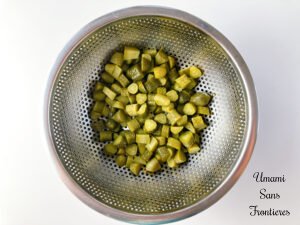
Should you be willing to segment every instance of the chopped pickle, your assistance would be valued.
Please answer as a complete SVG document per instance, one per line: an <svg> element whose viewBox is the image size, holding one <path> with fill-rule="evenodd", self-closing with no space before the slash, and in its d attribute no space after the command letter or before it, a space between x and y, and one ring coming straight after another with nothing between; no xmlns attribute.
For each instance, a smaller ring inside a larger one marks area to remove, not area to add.
<svg viewBox="0 0 300 225"><path fill-rule="evenodd" d="M114 71L115 67L115 65L111 64L106 64L105 66L105 70L108 74L112 75Z"/></svg>
<svg viewBox="0 0 300 225"><path fill-rule="evenodd" d="M179 92L182 92L184 88L181 87L178 83L176 83L176 80L173 86L173 89ZM177 79L176 79L177 80Z"/></svg>
<svg viewBox="0 0 300 225"><path fill-rule="evenodd" d="M161 66L157 66L159 67L154 67L153 70L155 78L158 79L165 77L167 73L167 69Z"/></svg>
<svg viewBox="0 0 300 225"><path fill-rule="evenodd" d="M171 126L170 131L172 131L170 132L174 134L178 134L183 130L183 126Z"/></svg>
<svg viewBox="0 0 300 225"><path fill-rule="evenodd" d="M154 105L155 106L154 96L156 95L153 94L148 94L147 97L147 103L150 105Z"/></svg>
<svg viewBox="0 0 300 225"><path fill-rule="evenodd" d="M200 146L198 144L194 143L193 145L188 148L187 149L188 153L190 154L194 154L200 151Z"/></svg>
<svg viewBox="0 0 300 225"><path fill-rule="evenodd" d="M196 112L196 108L194 104L190 102L189 102L185 104L183 108L183 110L184 114L188 115L191 116L189 115L194 115Z"/></svg>
<svg viewBox="0 0 300 225"><path fill-rule="evenodd" d="M170 147L174 148L178 150L182 149L181 148L181 142L174 138L170 137L168 139L167 146Z"/></svg>
<svg viewBox="0 0 300 225"><path fill-rule="evenodd" d="M161 169L161 166L159 162L156 158L152 158L148 163L147 161L146 167L146 171L151 172L155 172Z"/></svg>
<svg viewBox="0 0 300 225"><path fill-rule="evenodd" d="M160 49L155 56L155 63L158 65L168 62L168 57L166 53L161 49Z"/></svg>
<svg viewBox="0 0 300 225"><path fill-rule="evenodd" d="M140 50L134 47L125 47L124 50L124 54L123 59L129 61L127 60L131 60L138 59L140 54Z"/></svg>
<svg viewBox="0 0 300 225"><path fill-rule="evenodd" d="M136 94L138 91L138 85L135 83L130 84L127 88L129 93L132 94Z"/></svg>
<svg viewBox="0 0 300 225"><path fill-rule="evenodd" d="M167 106L162 106L162 111L166 112L167 113L171 112L174 108L174 104L172 103L171 103Z"/></svg>
<svg viewBox="0 0 300 225"><path fill-rule="evenodd" d="M178 95L176 91L175 90L171 90L167 92L166 95L172 102L176 102L177 101L179 96Z"/></svg>
<svg viewBox="0 0 300 225"><path fill-rule="evenodd" d="M172 109L167 115L168 120L171 125L177 124L176 123L181 117L181 115L174 109Z"/></svg>
<svg viewBox="0 0 300 225"><path fill-rule="evenodd" d="M195 104L197 106L207 106L211 99L211 96L205 93L202 93L198 92L191 96L190 101L191 102Z"/></svg>
<svg viewBox="0 0 300 225"><path fill-rule="evenodd" d="M125 109L126 113L130 116L136 116L138 115L138 111L139 107L138 104L129 104L131 105L126 105Z"/></svg>
<svg viewBox="0 0 300 225"><path fill-rule="evenodd" d="M188 90L193 90L191 89L195 88L195 85L196 87L198 83L193 79L191 79L191 82L187 85L185 89Z"/></svg>
<svg viewBox="0 0 300 225"><path fill-rule="evenodd" d="M196 133L196 131L194 127L191 122L187 122L185 126L185 128L193 133Z"/></svg>
<svg viewBox="0 0 300 225"><path fill-rule="evenodd" d="M188 76L190 68L183 68L185 69L181 69L178 71L179 75L187 74Z"/></svg>
<svg viewBox="0 0 300 225"><path fill-rule="evenodd" d="M158 145L158 142L156 138L154 137L152 137L150 143L149 143L146 145L146 149L151 152L154 152L156 149Z"/></svg>
<svg viewBox="0 0 300 225"><path fill-rule="evenodd" d="M169 168L175 168L187 161L187 154L195 154L201 151L200 140L201 131L208 126L202 116L207 116L211 115L209 104L213 96L194 90L203 74L203 70L195 65L179 70L174 57L166 54L163 50L147 49L142 51L134 46L126 46L123 51L116 51L112 53L108 63L104 65L104 69L100 75L100 81L96 81L94 88L90 93L93 103L89 114L93 131L98 132L100 142L104 142L103 153L114 157L115 163L120 167L126 166L137 177L142 169L150 173L158 172L165 162Z"/></svg>
<svg viewBox="0 0 300 225"><path fill-rule="evenodd" d="M114 108L125 110L123 109L125 108L123 103L118 101L115 101L113 105L111 106Z"/></svg>
<svg viewBox="0 0 300 225"><path fill-rule="evenodd" d="M113 136L112 138L112 132L110 131L102 131L98 134L100 134L100 140L101 142L112 141Z"/></svg>
<svg viewBox="0 0 300 225"><path fill-rule="evenodd" d="M118 149L117 154L118 155L125 155L126 153L125 148L122 147Z"/></svg>
<svg viewBox="0 0 300 225"><path fill-rule="evenodd" d="M119 110L113 115L112 119L115 121L119 123L123 123L127 121L127 117L123 110Z"/></svg>
<svg viewBox="0 0 300 225"><path fill-rule="evenodd" d="M101 115L102 117L102 112L91 111L90 116L93 122L94 121L95 121L99 119L100 117Z"/></svg>
<svg viewBox="0 0 300 225"><path fill-rule="evenodd" d="M111 144L106 144L104 147L104 151L107 155L111 155L111 156L116 154L118 150L118 149L115 145Z"/></svg>
<svg viewBox="0 0 300 225"><path fill-rule="evenodd" d="M122 90L122 88L118 83L114 83L111 85L111 89L116 93L120 94Z"/></svg>
<svg viewBox="0 0 300 225"><path fill-rule="evenodd" d="M100 91L95 91L93 94L93 99L96 101L103 101L106 97L102 90L98 90Z"/></svg>
<svg viewBox="0 0 300 225"><path fill-rule="evenodd" d="M138 87L140 92L143 93L147 93L147 91L142 81L137 81Z"/></svg>
<svg viewBox="0 0 300 225"><path fill-rule="evenodd" d="M104 131L105 127L104 121L102 120L98 120L96 121L92 121L92 124L91 125L93 130L97 132L101 132Z"/></svg>
<svg viewBox="0 0 300 225"><path fill-rule="evenodd" d="M123 136L125 137L127 144L131 144L135 143L135 133L131 131L127 130L123 131Z"/></svg>
<svg viewBox="0 0 300 225"><path fill-rule="evenodd" d="M104 72L101 74L101 78L104 82L109 83L113 83L114 82L114 78L106 72Z"/></svg>
<svg viewBox="0 0 300 225"><path fill-rule="evenodd" d="M129 83L129 81L125 75L123 74L122 74L118 77L117 81L124 87L127 87Z"/></svg>
<svg viewBox="0 0 300 225"><path fill-rule="evenodd" d="M127 158L125 166L128 168L130 168L130 166L133 161L134 157L132 156L127 156Z"/></svg>
<svg viewBox="0 0 300 225"><path fill-rule="evenodd" d="M145 103L141 105L137 113L138 113L139 116L143 116L142 117L147 115L147 108L148 108L146 103Z"/></svg>
<svg viewBox="0 0 300 225"><path fill-rule="evenodd" d="M200 116L196 116L192 118L192 122L194 127L197 131L201 130L207 127L207 126L202 117Z"/></svg>
<svg viewBox="0 0 300 225"><path fill-rule="evenodd" d="M157 149L157 153L161 162L166 162L170 156L170 154L166 146L162 146L164 147L160 147Z"/></svg>
<svg viewBox="0 0 300 225"><path fill-rule="evenodd" d="M116 93L111 90L107 87L104 87L103 89L103 93L112 100L114 100L117 95Z"/></svg>
<svg viewBox="0 0 300 225"><path fill-rule="evenodd" d="M150 136L147 134L136 134L136 143L145 144L146 144L150 143Z"/></svg>
<svg viewBox="0 0 300 225"><path fill-rule="evenodd" d="M137 146L138 144L138 150L140 155L142 155L146 150L146 144L142 144L138 143Z"/></svg>
<svg viewBox="0 0 300 225"><path fill-rule="evenodd" d="M166 77L162 77L164 78L160 78L159 80L161 84L161 85L165 86L167 84L168 80Z"/></svg>
<svg viewBox="0 0 300 225"><path fill-rule="evenodd" d="M122 73L122 68L118 67L120 66L115 65L114 68L113 73L111 75L116 79L120 78L119 77Z"/></svg>
<svg viewBox="0 0 300 225"><path fill-rule="evenodd" d="M156 91L156 94L160 94L165 95L166 93L167 92L165 87L158 87Z"/></svg>
<svg viewBox="0 0 300 225"><path fill-rule="evenodd" d="M123 53L119 52L115 52L112 56L110 60L110 62L116 65L121 66L122 66L123 62Z"/></svg>
<svg viewBox="0 0 300 225"><path fill-rule="evenodd" d="M136 162L132 162L130 165L130 170L134 175L138 176L142 166L141 164Z"/></svg>
<svg viewBox="0 0 300 225"><path fill-rule="evenodd" d="M151 55L147 54L142 54L141 63L141 68L142 72L150 71L152 68L152 60Z"/></svg>
<svg viewBox="0 0 300 225"><path fill-rule="evenodd" d="M203 115L211 115L211 111L210 111L209 107L202 106L198 106L197 109L197 113Z"/></svg>
<svg viewBox="0 0 300 225"><path fill-rule="evenodd" d="M137 130L139 127L140 129L140 125L138 121L136 120L138 119L133 119L127 122L127 126L131 132L133 132Z"/></svg>
<svg viewBox="0 0 300 225"><path fill-rule="evenodd" d="M154 118L155 121L161 124L166 124L167 122L167 118L165 114L163 113L159 113L161 114L157 114Z"/></svg>
<svg viewBox="0 0 300 225"><path fill-rule="evenodd" d="M179 167L177 166L179 165L175 162L174 158L170 158L167 160L167 163L168 167L173 168Z"/></svg>
<svg viewBox="0 0 300 225"><path fill-rule="evenodd" d="M166 138L161 136L157 136L156 138L158 142L158 145L161 146L162 146L166 144Z"/></svg>
<svg viewBox="0 0 300 225"><path fill-rule="evenodd" d="M168 56L169 66L171 70L174 66L175 66L176 62L175 58L171 56Z"/></svg>
<svg viewBox="0 0 300 225"><path fill-rule="evenodd" d="M145 54L149 54L151 57L155 57L155 56L157 52L157 50L155 49L146 49L143 51Z"/></svg>
<svg viewBox="0 0 300 225"><path fill-rule="evenodd" d="M145 132L150 133L154 131L157 127L157 124L154 120L150 119L146 119L145 121L144 128Z"/></svg>
<svg viewBox="0 0 300 225"><path fill-rule="evenodd" d="M170 99L166 96L161 94L157 94L154 96L154 100L157 105L164 106L168 106L170 103Z"/></svg>
<svg viewBox="0 0 300 225"><path fill-rule="evenodd" d="M187 75L183 74L183 75L176 79L175 81L178 86L183 89L186 88L191 81L191 80Z"/></svg>
<svg viewBox="0 0 300 225"><path fill-rule="evenodd" d="M107 129L112 130L116 128L117 127L117 123L113 120L112 119L108 119L105 124L106 128L109 128Z"/></svg>
<svg viewBox="0 0 300 225"><path fill-rule="evenodd" d="M169 126L167 125L163 125L161 131L161 136L167 138L169 137Z"/></svg>
<svg viewBox="0 0 300 225"><path fill-rule="evenodd" d="M128 93L127 97L128 96L129 103L132 104L136 103L136 95L135 95Z"/></svg>
<svg viewBox="0 0 300 225"><path fill-rule="evenodd" d="M170 68L168 63L164 63L159 66L166 69L166 73L167 72L171 69Z"/></svg>
<svg viewBox="0 0 300 225"><path fill-rule="evenodd" d="M160 85L161 87L161 84L159 80L154 78L153 76L152 78L148 79L145 83L145 87L147 91L148 92L150 93L155 91Z"/></svg>
<svg viewBox="0 0 300 225"><path fill-rule="evenodd" d="M153 152L146 150L145 150L141 157L143 158L141 159L143 159L147 162L150 160L153 154Z"/></svg>
<svg viewBox="0 0 300 225"><path fill-rule="evenodd" d="M147 162L140 156L135 156L133 161L140 164L145 165L146 165Z"/></svg>
<svg viewBox="0 0 300 225"><path fill-rule="evenodd" d="M111 99L108 97L107 98L106 96L105 101L109 106L113 107L113 105L115 101Z"/></svg>
<svg viewBox="0 0 300 225"><path fill-rule="evenodd" d="M189 101L190 99L190 95L187 91L183 90L185 91L180 92L179 97L179 104L183 104Z"/></svg>
<svg viewBox="0 0 300 225"><path fill-rule="evenodd" d="M147 101L147 94L140 93L136 95L136 99L137 103L141 105Z"/></svg>
<svg viewBox="0 0 300 225"><path fill-rule="evenodd" d="M174 160L176 164L180 164L186 162L187 160L185 153L181 150L178 150L175 155L174 158Z"/></svg>
<svg viewBox="0 0 300 225"><path fill-rule="evenodd" d="M183 107L184 109L184 105L183 104L179 104L178 103L177 108L178 113L183 114L184 114Z"/></svg>
<svg viewBox="0 0 300 225"><path fill-rule="evenodd" d="M144 75L139 64L136 64L132 66L128 69L126 74L128 78L132 79L134 81L138 81L143 79Z"/></svg>
<svg viewBox="0 0 300 225"><path fill-rule="evenodd" d="M125 139L122 135L118 135L114 140L113 144L116 146L120 147L124 147L127 143Z"/></svg>
<svg viewBox="0 0 300 225"><path fill-rule="evenodd" d="M186 131L180 135L179 138L180 142L186 147L188 148L192 146L193 145L195 140L194 137L193 133L190 131Z"/></svg>
<svg viewBox="0 0 300 225"><path fill-rule="evenodd" d="M189 76L195 79L196 79L202 76L203 74L201 70L195 66L191 66L189 70Z"/></svg>
<svg viewBox="0 0 300 225"><path fill-rule="evenodd" d="M94 90L96 92L102 90L103 90L103 89L105 85L102 83L98 81L97 81L95 85Z"/></svg>
<svg viewBox="0 0 300 225"><path fill-rule="evenodd" d="M105 105L105 103L104 102L100 102L96 101L93 107L93 112L97 112L101 114Z"/></svg>
<svg viewBox="0 0 300 225"><path fill-rule="evenodd" d="M137 154L138 148L136 144L129 144L131 145L127 145L126 148L126 154L131 156L135 156Z"/></svg>
<svg viewBox="0 0 300 225"><path fill-rule="evenodd" d="M118 155L115 160L116 164L120 167L124 166L126 163L126 156L124 155Z"/></svg>
<svg viewBox="0 0 300 225"><path fill-rule="evenodd" d="M172 68L169 73L168 76L171 82L171 83L175 83L175 81L179 76L177 70L174 68Z"/></svg>
<svg viewBox="0 0 300 225"><path fill-rule="evenodd" d="M106 105L105 105L102 111L102 116L106 117L109 116L110 112L112 112L112 110L110 111L109 107Z"/></svg>

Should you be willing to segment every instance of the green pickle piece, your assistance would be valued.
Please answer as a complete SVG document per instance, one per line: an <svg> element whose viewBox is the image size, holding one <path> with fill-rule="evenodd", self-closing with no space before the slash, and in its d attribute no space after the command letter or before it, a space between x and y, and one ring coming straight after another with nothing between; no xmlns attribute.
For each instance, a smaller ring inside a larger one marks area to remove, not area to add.
<svg viewBox="0 0 300 225"><path fill-rule="evenodd" d="M138 59L140 54L140 50L139 49L134 47L127 46L125 47L124 48L124 54L123 59L127 61L130 60Z"/></svg>
<svg viewBox="0 0 300 225"><path fill-rule="evenodd" d="M209 95L205 93L198 92L191 96L190 101L191 102L197 106L207 106L211 100L212 97Z"/></svg>
<svg viewBox="0 0 300 225"><path fill-rule="evenodd" d="M101 142L112 141L113 138L112 133L111 131L102 131L98 134L100 135L100 140Z"/></svg>
<svg viewBox="0 0 300 225"><path fill-rule="evenodd" d="M141 68L142 72L146 72L151 70L153 66L152 62L152 58L151 55L147 54L142 54L141 63Z"/></svg>
<svg viewBox="0 0 300 225"><path fill-rule="evenodd" d="M116 65L121 66L122 66L123 62L123 53L119 52L115 52L112 56L110 60L110 62Z"/></svg>
<svg viewBox="0 0 300 225"><path fill-rule="evenodd" d="M139 64L134 64L136 65L131 66L127 71L126 73L127 77L133 80L134 81L138 81L143 79L144 75Z"/></svg>
<svg viewBox="0 0 300 225"><path fill-rule="evenodd" d="M115 160L116 164L120 167L123 167L126 163L126 156L122 155L118 155Z"/></svg>
<svg viewBox="0 0 300 225"><path fill-rule="evenodd" d="M114 145L110 143L111 144L107 144L104 146L104 150L105 154L109 155L111 156L116 154L118 150L118 148Z"/></svg>
<svg viewBox="0 0 300 225"><path fill-rule="evenodd" d="M155 56L155 61L156 65L160 65L164 63L168 62L168 57L166 53L161 49L160 49Z"/></svg>
<svg viewBox="0 0 300 225"><path fill-rule="evenodd" d="M138 176L140 171L142 167L142 164L138 163L133 161L130 165L130 170L134 175Z"/></svg>
<svg viewBox="0 0 300 225"><path fill-rule="evenodd" d="M152 158L148 163L147 161L146 167L146 171L151 172L156 172L161 169L161 166L159 162L156 158Z"/></svg>

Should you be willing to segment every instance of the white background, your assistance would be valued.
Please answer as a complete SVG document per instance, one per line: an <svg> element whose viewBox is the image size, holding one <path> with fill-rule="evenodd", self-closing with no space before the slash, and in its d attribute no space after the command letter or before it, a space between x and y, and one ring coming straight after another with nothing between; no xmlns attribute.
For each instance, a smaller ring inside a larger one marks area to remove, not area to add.
<svg viewBox="0 0 300 225"><path fill-rule="evenodd" d="M49 72L59 52L70 38L82 27L90 21L106 13L128 6L147 4L171 6L191 13L203 19L219 30L237 47L251 70L256 87L259 103L259 132L254 154L245 172L235 186L218 202L200 214L174 224L206 225L273 224L300 224L300 181L299 177L300 163L300 107L299 103L300 91L300 1L287 0L283 1L170 1L166 0L138 1L111 0L107 1L94 0L74 1L47 0L43 1L0 0L0 99L1 107L0 114L0 225L39 225L68 224L74 225L125 224L102 215L89 208L72 195L60 180L50 156L43 129L43 99ZM250 217L248 206L257 204L261 208L288 209L292 214L288 217ZM287 179L286 183L268 184L255 183L252 176L255 171L261 171L270 176L280 176L284 174ZM282 197L278 200L259 200L259 192L260 188L267 188L270 193L278 192Z"/></svg>

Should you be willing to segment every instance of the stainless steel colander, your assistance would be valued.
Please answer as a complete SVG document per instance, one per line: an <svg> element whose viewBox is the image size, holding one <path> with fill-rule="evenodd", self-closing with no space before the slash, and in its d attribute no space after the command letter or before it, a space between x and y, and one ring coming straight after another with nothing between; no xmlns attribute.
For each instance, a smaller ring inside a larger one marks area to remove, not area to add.
<svg viewBox="0 0 300 225"><path fill-rule="evenodd" d="M104 214L125 221L137 223L160 223L173 221L187 217L206 209L224 195L232 186L243 171L251 155L255 143L257 124L257 104L253 81L245 63L237 51L224 36L205 22L187 13L174 9L158 7L133 7L110 13L93 21L80 30L61 52L52 70L46 97L46 127L53 156L64 181L74 194L91 207ZM92 104L91 91L103 68L113 51L129 44L141 48L158 48L163 47L166 52L176 57L180 68L198 64L205 72L205 76L201 77L196 90L211 93L214 97L211 107L213 115L208 118L209 126L202 134L201 152L190 156L187 163L176 169L162 168L162 172L152 175L141 172L141 176L134 176L125 168L119 168L110 157L104 155L102 151L103 145L91 128L88 114Z"/></svg>

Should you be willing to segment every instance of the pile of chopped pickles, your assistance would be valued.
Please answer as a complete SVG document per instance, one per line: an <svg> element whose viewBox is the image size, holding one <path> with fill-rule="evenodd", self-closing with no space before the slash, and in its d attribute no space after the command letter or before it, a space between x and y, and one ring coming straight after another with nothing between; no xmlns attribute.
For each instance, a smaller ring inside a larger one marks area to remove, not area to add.
<svg viewBox="0 0 300 225"><path fill-rule="evenodd" d="M143 167L146 172L153 173L159 171L163 163L167 163L168 167L175 168L187 161L187 154L194 154L200 151L200 132L208 126L203 117L212 114L208 106L212 98L208 93L195 92L198 80L203 74L202 70L195 66L183 69L177 70L175 58L166 54L163 50L147 49L142 51L134 47L125 47L123 52L115 52L112 56L109 63L105 65L105 71L101 75L101 80L97 82L92 94L94 102L90 115L92 122L92 128L99 133L101 143L105 141L104 151L107 155L114 156L116 164L121 167L126 166L133 174L138 175Z"/></svg>

